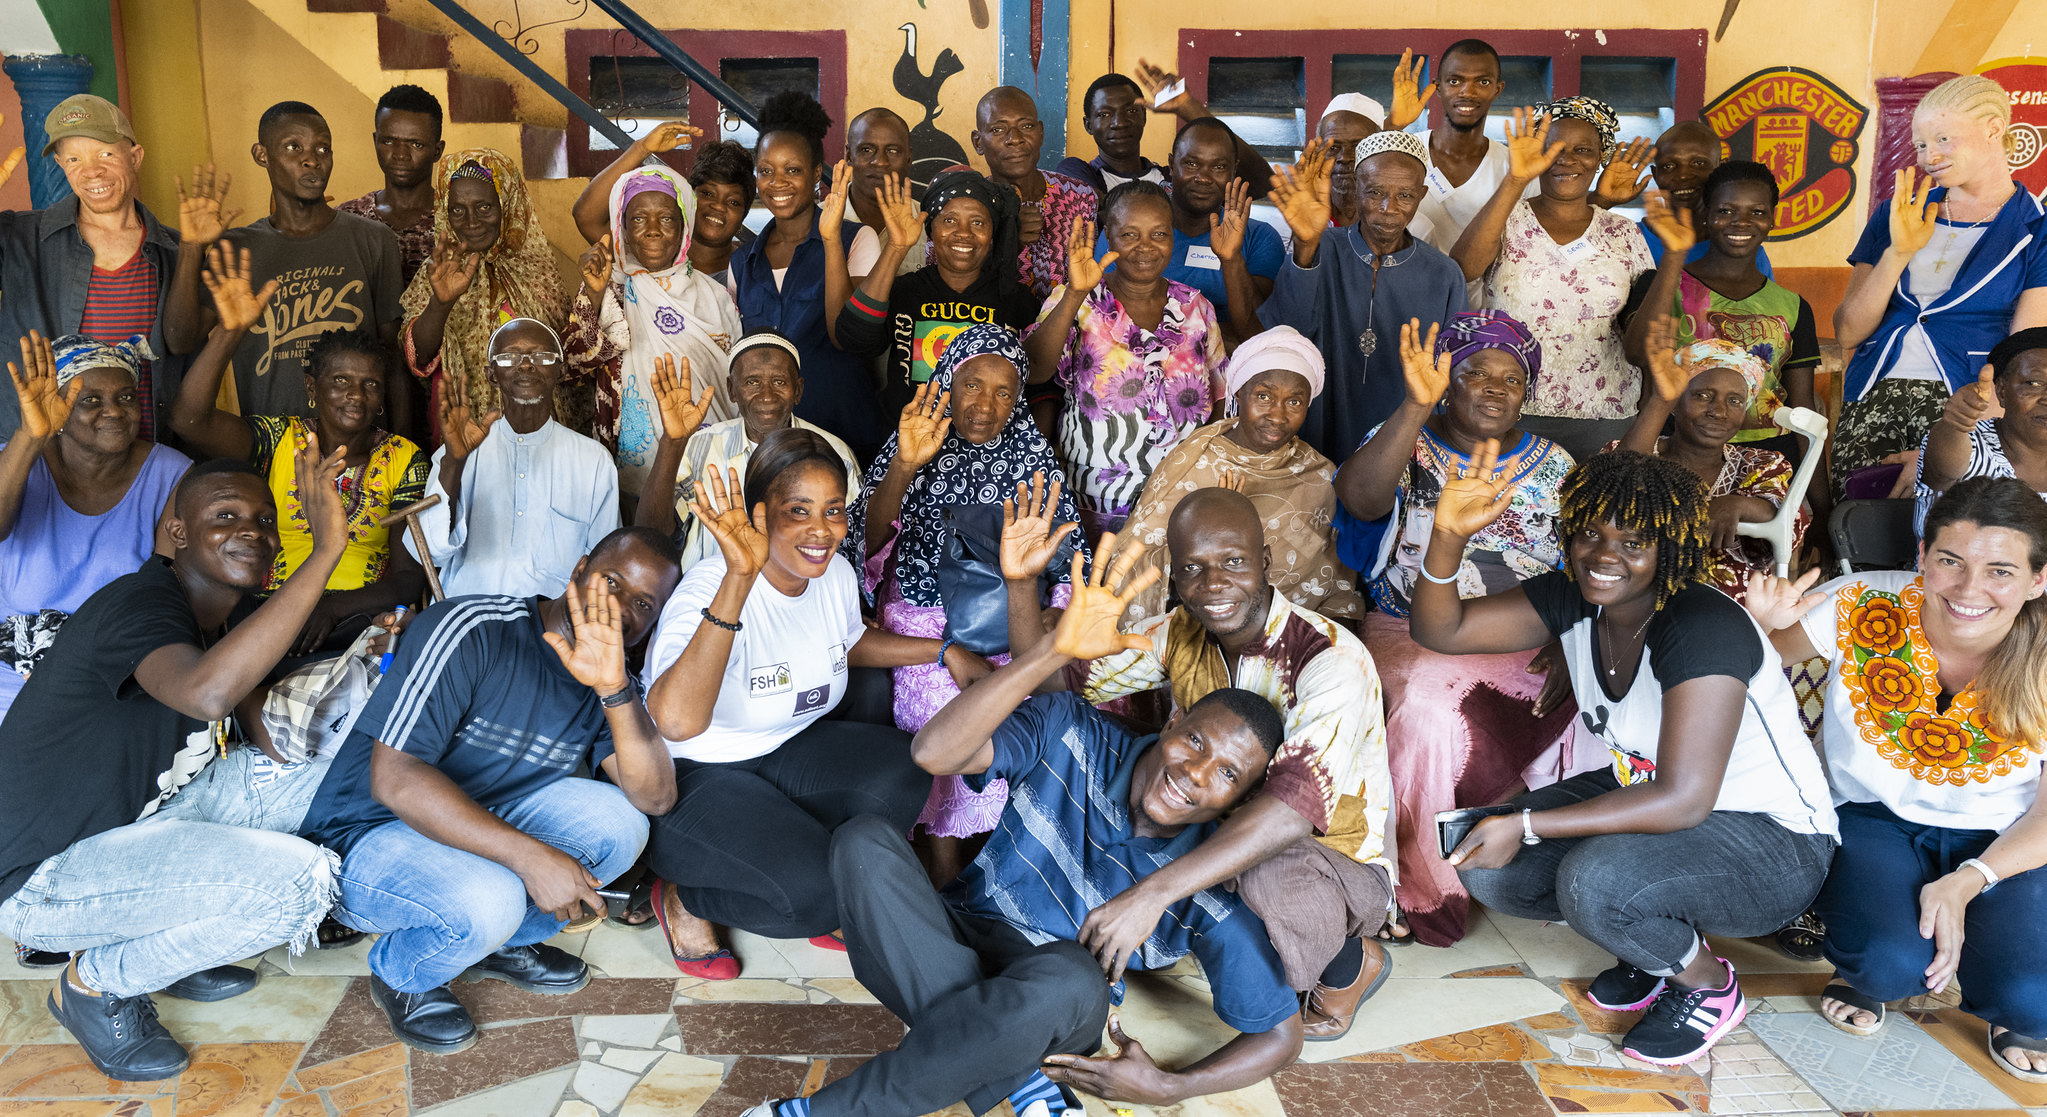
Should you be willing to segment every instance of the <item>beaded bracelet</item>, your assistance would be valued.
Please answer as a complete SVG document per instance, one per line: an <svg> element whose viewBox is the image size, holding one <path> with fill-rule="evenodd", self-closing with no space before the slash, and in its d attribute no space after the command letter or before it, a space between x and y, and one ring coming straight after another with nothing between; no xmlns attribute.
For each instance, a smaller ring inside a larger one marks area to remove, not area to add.
<svg viewBox="0 0 2047 1117"><path fill-rule="evenodd" d="M728 622L712 614L707 606L699 611L703 619L717 627L733 633L737 633L743 630L743 622Z"/></svg>

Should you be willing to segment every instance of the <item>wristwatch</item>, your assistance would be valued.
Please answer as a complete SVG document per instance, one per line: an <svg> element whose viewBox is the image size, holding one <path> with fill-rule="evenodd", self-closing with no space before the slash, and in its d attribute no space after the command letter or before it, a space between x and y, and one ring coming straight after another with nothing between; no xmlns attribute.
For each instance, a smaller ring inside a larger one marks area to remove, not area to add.
<svg viewBox="0 0 2047 1117"><path fill-rule="evenodd" d="M1541 843L1542 838L1533 831L1532 824L1532 808L1526 808L1521 812L1523 835L1521 840L1523 845L1532 846Z"/></svg>

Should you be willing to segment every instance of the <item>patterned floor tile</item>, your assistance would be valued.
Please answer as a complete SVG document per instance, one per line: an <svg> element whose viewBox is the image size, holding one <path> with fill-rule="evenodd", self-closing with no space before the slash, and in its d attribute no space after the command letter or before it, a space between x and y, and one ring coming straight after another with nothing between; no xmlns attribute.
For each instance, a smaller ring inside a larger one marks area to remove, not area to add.
<svg viewBox="0 0 2047 1117"><path fill-rule="evenodd" d="M396 1067L403 1068L407 1063L407 1047L395 1042L357 1054L311 1066L302 1066L294 1075L300 1089L309 1091L332 1087Z"/></svg>
<svg viewBox="0 0 2047 1117"><path fill-rule="evenodd" d="M1321 1117L1551 1117L1553 1111L1525 1069L1517 1065L1498 1063L1461 1063L1339 1064L1297 1064L1283 1069L1273 1079L1273 1085L1288 1114Z"/></svg>
<svg viewBox="0 0 2047 1117"><path fill-rule="evenodd" d="M710 1055L785 1055L795 1053L818 1055L870 1055L896 1047L905 1031L900 1023L886 1009L877 1006L805 1005L750 1004L683 1004L675 1009L685 1050Z"/></svg>
<svg viewBox="0 0 2047 1117"><path fill-rule="evenodd" d="M578 1058L573 1030L568 1019L549 1019L485 1030L480 1042L466 1051L442 1056L423 1055L415 1059L411 1067L412 1097L416 1108L424 1109L558 1068L567 1068L572 1077Z"/></svg>
<svg viewBox="0 0 2047 1117"><path fill-rule="evenodd" d="M1509 1024L1500 1024L1438 1037L1401 1046L1399 1051L1419 1061L1520 1061L1550 1058L1548 1049L1532 1036Z"/></svg>
<svg viewBox="0 0 2047 1117"><path fill-rule="evenodd" d="M619 1112L619 1117L687 1117L698 1112L721 1085L726 1069L721 1063L693 1056L668 1053L632 1088Z"/></svg>
<svg viewBox="0 0 2047 1117"><path fill-rule="evenodd" d="M317 1036L352 980L344 977L288 977L262 981L251 991L224 1001L203 1004L165 996L154 997L161 1021L184 1043L237 1043L293 1040L303 1044Z"/></svg>
<svg viewBox="0 0 2047 1117"><path fill-rule="evenodd" d="M1902 1110L1918 1108L1997 1108L2009 1101L1961 1059L1911 1021L1894 1017L1877 1037L1854 1037L1837 1029L1817 1014L1780 1013L1753 1017L1747 1026L1817 1093L1835 1108L1861 1110Z"/></svg>
<svg viewBox="0 0 2047 1117"><path fill-rule="evenodd" d="M1922 1025L1925 1030L2012 1101L2021 1106L2047 1108L2047 1085L2025 1083L2012 1077L1994 1062L1987 1050L1987 1025L1973 1015L1954 1009L1938 1013L1933 1020Z"/></svg>
<svg viewBox="0 0 2047 1117"><path fill-rule="evenodd" d="M797 1094L806 1079L807 1063L756 1057L741 1057L733 1062L723 1081L698 1111L698 1117L738 1117L746 1110L769 1098L787 1098Z"/></svg>
<svg viewBox="0 0 2047 1117"><path fill-rule="evenodd" d="M0 1045L64 1043L69 1037L48 1012L46 1002L54 983L53 977L45 977L0 981Z"/></svg>
<svg viewBox="0 0 2047 1117"><path fill-rule="evenodd" d="M55 1098L92 1096L169 1094L175 1090L175 1078L149 1083L121 1083L106 1078L93 1067L82 1049L74 1044L37 1044L18 1047L0 1062L0 1098Z"/></svg>
<svg viewBox="0 0 2047 1117"><path fill-rule="evenodd" d="M1394 977L1369 1001L1360 1008L1350 1032L1339 1040L1309 1045L1302 1059L1318 1062L1338 1060L1349 1055L1381 1050L1552 1012L1565 1008L1565 1000L1544 983L1528 978L1474 978L1451 981Z"/></svg>
<svg viewBox="0 0 2047 1117"><path fill-rule="evenodd" d="M1533 1066L1539 1088L1558 1113L1704 1113L1709 1109L1705 1080L1697 1075L1683 1072L1663 1074L1648 1071L1571 1066L1560 1063L1546 1063Z"/></svg>
<svg viewBox="0 0 2047 1117"><path fill-rule="evenodd" d="M565 1066L559 1069L451 1100L430 1108L429 1103L420 1102L414 1111L436 1117L543 1117L555 1111L557 1101L568 1086L575 1072L574 1066Z"/></svg>
<svg viewBox="0 0 2047 1117"><path fill-rule="evenodd" d="M596 978L575 994L555 995L526 992L500 980L457 981L452 989L480 1026L501 1022L579 1015L643 1015L666 1011L674 1001L675 980L665 978L647 979Z"/></svg>
<svg viewBox="0 0 2047 1117"><path fill-rule="evenodd" d="M177 1111L187 1117L260 1117L267 1112L304 1048L301 1043L246 1043L238 1044L202 1044L190 1046L191 1064L179 1078L176 1095Z"/></svg>

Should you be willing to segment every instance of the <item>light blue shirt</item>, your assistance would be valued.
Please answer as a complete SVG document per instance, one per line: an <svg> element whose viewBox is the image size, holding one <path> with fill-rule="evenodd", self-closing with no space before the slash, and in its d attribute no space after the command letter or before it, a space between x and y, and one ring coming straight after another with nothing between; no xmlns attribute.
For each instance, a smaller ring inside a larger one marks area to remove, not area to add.
<svg viewBox="0 0 2047 1117"><path fill-rule="evenodd" d="M442 502L419 517L447 598L481 593L520 597L560 595L579 559L619 525L617 470L612 458L599 443L549 420L536 431L521 435L501 417L463 465L459 506L451 510L440 477L447 446L435 451L426 495L440 495ZM416 557L426 562L408 532L405 545Z"/></svg>

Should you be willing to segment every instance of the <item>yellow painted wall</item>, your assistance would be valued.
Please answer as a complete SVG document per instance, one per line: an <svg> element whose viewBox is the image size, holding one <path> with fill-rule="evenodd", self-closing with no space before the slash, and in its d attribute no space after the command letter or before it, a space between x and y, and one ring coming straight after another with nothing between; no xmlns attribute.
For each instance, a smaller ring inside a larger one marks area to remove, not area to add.
<svg viewBox="0 0 2047 1117"><path fill-rule="evenodd" d="M211 131L206 110L206 72L201 60L198 0L151 0L145 3L126 3L122 10L128 67L128 103L125 107L143 145L142 192L144 203L165 221L175 225L177 208L174 176L189 176L192 166L212 161Z"/></svg>

